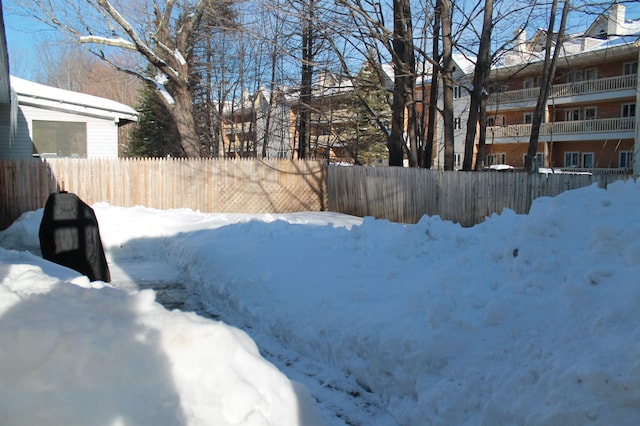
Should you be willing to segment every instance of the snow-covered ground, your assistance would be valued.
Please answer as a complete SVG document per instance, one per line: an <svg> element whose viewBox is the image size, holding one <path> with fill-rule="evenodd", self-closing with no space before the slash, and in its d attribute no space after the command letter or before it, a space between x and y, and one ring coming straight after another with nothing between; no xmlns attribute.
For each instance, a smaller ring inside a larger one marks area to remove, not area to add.
<svg viewBox="0 0 640 426"><path fill-rule="evenodd" d="M634 425L640 421L640 183L619 182L602 191L594 186L536 200L528 216L507 211L469 229L428 216L413 226L331 213L256 215L207 214L188 210L159 211L142 207L122 208L101 204L94 205L113 278L112 284L92 283L72 271L40 259L37 233L43 210L25 214L0 237L0 416L3 424L206 425L320 424L347 425Z"/></svg>

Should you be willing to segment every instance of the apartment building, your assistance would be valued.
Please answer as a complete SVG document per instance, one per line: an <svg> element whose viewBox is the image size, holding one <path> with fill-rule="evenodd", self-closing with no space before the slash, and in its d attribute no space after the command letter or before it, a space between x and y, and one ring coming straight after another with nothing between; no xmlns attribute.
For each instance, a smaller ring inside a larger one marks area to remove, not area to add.
<svg viewBox="0 0 640 426"><path fill-rule="evenodd" d="M222 117L222 142L219 148L218 156L229 158L262 158L283 159L292 158L294 149L292 136L294 132L294 120L291 100L287 98L286 94L280 91L270 92L262 87L253 94L244 93L238 101L231 101L226 103Z"/></svg>
<svg viewBox="0 0 640 426"><path fill-rule="evenodd" d="M558 62L555 76L545 108L543 123L541 127L536 160L537 166L567 169L616 169L622 171L633 170L635 142L638 138L640 88L637 75L640 50L640 20L626 21L624 5L616 4L605 14L598 17L584 33L567 36ZM502 163L518 168L523 166L529 142L533 114L540 89L546 32L539 29L529 40L522 31L514 49L503 57L500 64L491 70L492 85L489 89L486 149L486 156L480 160L485 167ZM458 103L464 103L465 99L458 99Z"/></svg>

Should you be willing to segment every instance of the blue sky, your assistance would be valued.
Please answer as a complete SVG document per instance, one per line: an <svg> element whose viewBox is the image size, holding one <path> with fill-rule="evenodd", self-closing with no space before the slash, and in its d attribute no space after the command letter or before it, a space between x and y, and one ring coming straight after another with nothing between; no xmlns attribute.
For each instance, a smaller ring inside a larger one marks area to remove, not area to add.
<svg viewBox="0 0 640 426"><path fill-rule="evenodd" d="M37 72L42 63L38 59L38 52L42 50L43 43L57 39L59 35L57 32L33 19L31 19L12 13L11 9L15 4L14 0L3 0L5 28L10 60L10 71L12 75L32 80L37 80ZM640 2L625 2L627 19L640 19Z"/></svg>
<svg viewBox="0 0 640 426"><path fill-rule="evenodd" d="M11 74L20 77L30 79L35 79L37 68L40 64L37 59L38 52L45 41L57 38L57 33L34 20L11 13L8 9L13 4L13 0L3 1L4 11L5 30L9 52L10 68Z"/></svg>

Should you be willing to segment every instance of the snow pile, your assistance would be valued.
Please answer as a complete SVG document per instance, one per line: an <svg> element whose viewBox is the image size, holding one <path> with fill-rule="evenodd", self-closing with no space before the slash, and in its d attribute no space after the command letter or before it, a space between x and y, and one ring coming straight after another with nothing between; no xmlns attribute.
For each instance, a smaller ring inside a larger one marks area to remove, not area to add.
<svg viewBox="0 0 640 426"><path fill-rule="evenodd" d="M273 351L274 341L286 348L281 369L304 358L328 367L326 378L295 377L309 387L328 424L367 423L360 414L336 411L340 394L326 394L323 390L337 388L341 376L357 382L361 396L375 395L382 403L367 408L381 424L564 424L633 424L640 416L640 221L640 185L631 181L610 185L608 191L590 187L536 200L529 215L517 215L509 210L469 229L428 216L413 226L327 213L261 216L206 214L185 210L158 211L140 207L125 209L102 204L94 205L110 263L135 277L163 273L180 277L187 288L185 295L196 299L226 323L245 329L259 345ZM182 360L174 359L169 329L179 322L187 334L193 329L225 328L244 347L251 346L248 337L237 338L238 331L185 313L163 311L146 292L122 293L107 287L96 289L77 288L77 295L61 297L73 285L58 283L18 303L5 301L19 297L17 277L3 272L3 305L29 306L26 300L36 297L53 298L49 322L57 322L56 315L78 318L75 327L88 327L97 346L91 359L109 360L114 328L101 325L113 317L129 317L126 336L119 335L115 346L137 352L140 333L150 335L153 358L169 358L151 362L150 369L168 370L174 382L196 369L204 376L212 366L196 345L187 350L195 359L180 373ZM1 246L37 252L38 212L28 214L0 236ZM168 411L179 395L183 417L200 406L198 398L211 398L212 388L188 389L177 384L166 387L164 407ZM4 268L30 268L24 254L4 252ZM21 382L25 392L42 392L42 376L31 371ZM73 313L93 298L108 299L110 308ZM33 344L12 336L11 350L30 353ZM258 380L260 375L244 373L240 362L230 368L240 375ZM5 389L0 401L10 401L13 394ZM73 375L61 387L74 387ZM281 396L285 383L271 390ZM42 338L45 354L52 344ZM293 399L290 383L284 396ZM5 338L5 313L0 331ZM54 278L60 272L43 271ZM72 362L65 369L79 368Z"/></svg>
<svg viewBox="0 0 640 426"><path fill-rule="evenodd" d="M3 425L181 425L206 425L323 424L305 388L290 381L272 365L261 357L255 344L244 332L219 322L204 319L192 313L170 312L154 301L154 294L151 290L129 293L97 282L90 284L86 278L26 253L0 249L0 375L0 411ZM55 276L60 276L71 281L62 281Z"/></svg>

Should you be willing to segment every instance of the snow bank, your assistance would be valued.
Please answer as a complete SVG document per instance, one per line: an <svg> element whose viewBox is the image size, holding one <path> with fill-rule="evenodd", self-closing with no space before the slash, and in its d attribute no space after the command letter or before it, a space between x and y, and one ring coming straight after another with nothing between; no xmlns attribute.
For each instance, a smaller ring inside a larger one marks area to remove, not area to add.
<svg viewBox="0 0 640 426"><path fill-rule="evenodd" d="M183 279L189 293L229 324L245 329L262 348L275 340L288 351L280 368L298 358L328 366L327 377L307 377L308 387L315 379L324 390L339 388L338 377L348 377L360 385L352 395L376 395L383 403L368 408L380 424L505 424L540 425L635 424L640 416L640 238L640 184L631 181L612 184L607 191L594 186L536 200L529 215L519 215L507 210L470 229L432 217L412 226L327 213L259 216L208 214L186 210L160 211L138 207L127 209L101 204L94 206L110 261L126 269L127 262L163 264ZM237 330L187 314L163 312L144 291L105 310L101 318L94 310L77 313L85 319L74 327L94 324L99 333L96 342L112 343L101 323L123 315L126 332L114 348L135 347L148 351L134 336L145 335L153 341L151 355L175 384L162 387L163 377L154 379L169 407L178 394L183 417L213 390L207 384L199 390L189 372L201 361L179 363L185 372L174 366L171 340L172 324L182 324L186 334L213 333L224 327L235 347L245 348L241 359L258 359L253 343ZM88 289L58 283L48 290L53 272L45 271L36 297L54 298L50 322L83 304L62 296L73 288L78 300L108 298L116 289ZM25 250L33 245L38 212L24 217L0 236L0 245ZM345 395L320 392L317 386L311 390L329 425L344 425L350 413L332 414L333 402ZM20 307L17 278L5 275L3 305ZM31 268L35 258L10 258L21 255L5 251L5 268ZM270 398L277 401L294 398L292 386L285 381L273 388ZM41 392L40 374L25 374L24 392ZM41 352L54 353L52 340L41 339ZM103 360L109 357L104 345L90 358ZM349 423L368 423L355 414ZM237 366L235 374L254 378ZM187 352L202 352L201 345ZM12 398L8 392L0 400Z"/></svg>

